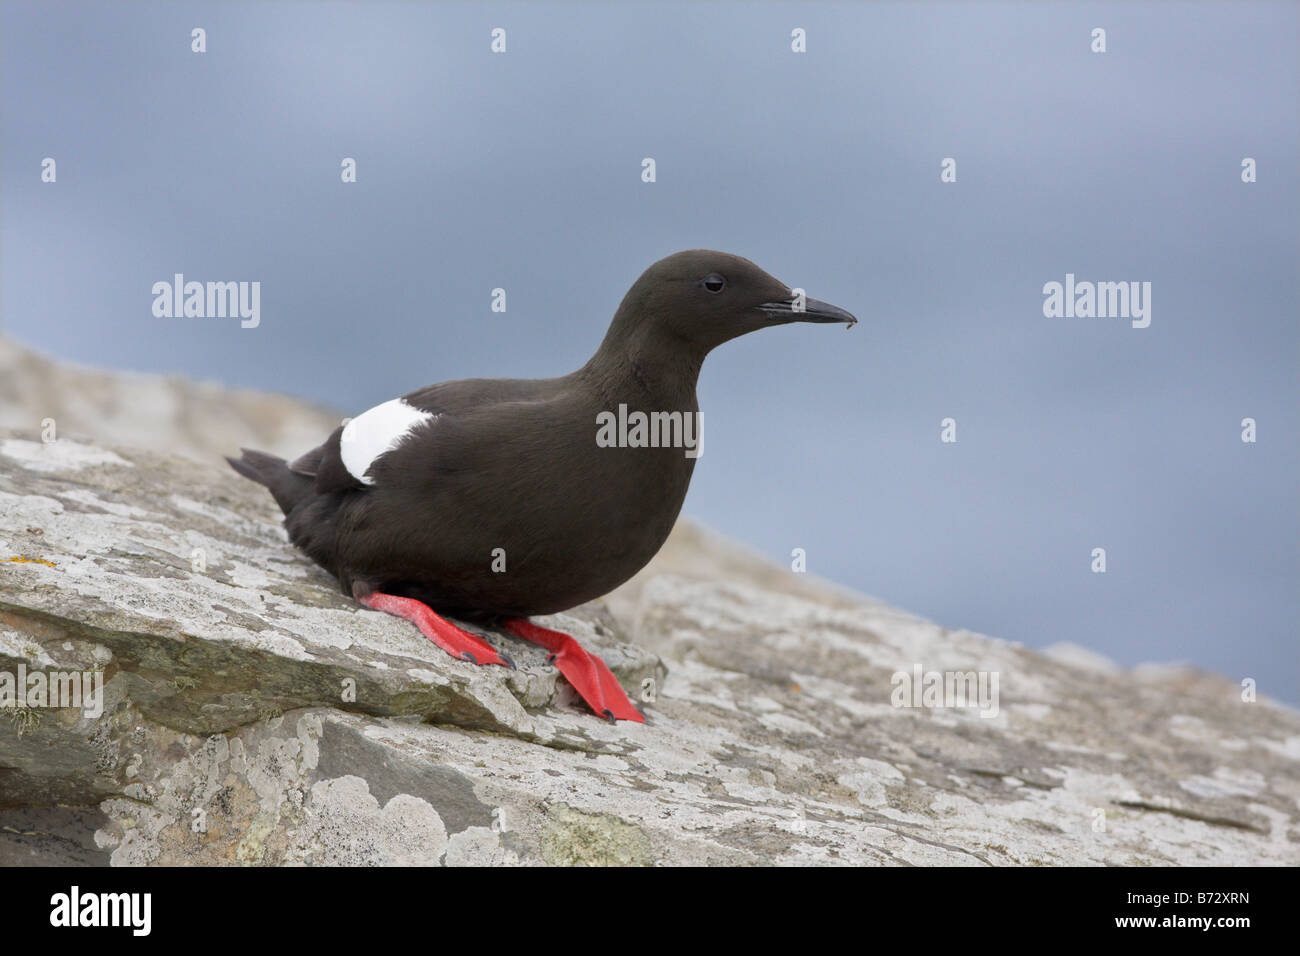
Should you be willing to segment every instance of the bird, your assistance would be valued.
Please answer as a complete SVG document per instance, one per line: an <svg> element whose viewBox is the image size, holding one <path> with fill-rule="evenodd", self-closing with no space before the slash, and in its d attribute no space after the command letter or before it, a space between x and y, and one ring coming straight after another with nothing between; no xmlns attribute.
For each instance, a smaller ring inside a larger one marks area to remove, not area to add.
<svg viewBox="0 0 1300 956"><path fill-rule="evenodd" d="M852 313L793 290L744 257L698 248L676 253L651 264L626 292L593 358L573 373L550 379L466 379L435 384L384 402L339 425L323 443L291 461L252 449L226 459L238 473L266 487L280 508L290 541L337 579L341 592L368 608L405 618L451 656L477 665L515 666L507 654L447 619L494 625L549 652L547 658L597 716L641 723L645 720L603 661L565 633L532 623L530 617L561 612L610 592L645 566L663 545L680 512L698 456L698 379L705 355L728 340L768 327L796 322L857 324Z"/></svg>

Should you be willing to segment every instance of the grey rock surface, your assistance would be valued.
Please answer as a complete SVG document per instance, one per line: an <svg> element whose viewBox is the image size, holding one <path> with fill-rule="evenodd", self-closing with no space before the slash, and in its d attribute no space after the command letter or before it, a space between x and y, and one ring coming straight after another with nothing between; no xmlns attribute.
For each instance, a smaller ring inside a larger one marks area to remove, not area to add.
<svg viewBox="0 0 1300 956"><path fill-rule="evenodd" d="M649 715L647 725L608 725L586 712L536 648L491 631L520 669L481 668L449 658L405 622L359 608L289 545L269 496L220 465L21 431L0 433L0 672L80 670L103 675L103 714L73 707L0 710L0 863L561 865L716 864L1292 864L1300 862L1300 715L1250 695L1226 679L1170 667L1129 672L1064 649L1051 657L969 632L947 630L886 605L782 570L686 526L649 570L601 604L538 620L569 631L604 658ZM894 706L894 675L917 669L998 675L997 713L968 706Z"/></svg>
<svg viewBox="0 0 1300 956"><path fill-rule="evenodd" d="M197 382L173 375L101 370L51 359L0 333L0 428L42 430L52 427L55 436L161 450L176 455L212 462L244 445L290 458L317 444L337 426L342 415L287 396L244 389L230 389L213 382Z"/></svg>
<svg viewBox="0 0 1300 956"><path fill-rule="evenodd" d="M244 445L292 456L317 443L339 416L291 399L165 376L99 371L55 362L0 336L0 430L0 480L0 673L76 671L99 675L103 713L72 707L0 708L0 865L287 864L573 865L839 863L1164 863L1293 864L1300 860L1300 719L1293 710L1247 696L1232 681L1162 664L1127 672L1091 651L1062 644L1042 654L968 632L953 632L805 574L794 574L683 519L647 569L602 601L550 619L602 654L649 715L649 724L609 726L586 713L536 649L491 632L521 664L517 673L452 661L404 622L358 608L289 545L266 493L228 472L219 456ZM998 674L997 716L968 707L893 707L893 674L917 668Z"/></svg>

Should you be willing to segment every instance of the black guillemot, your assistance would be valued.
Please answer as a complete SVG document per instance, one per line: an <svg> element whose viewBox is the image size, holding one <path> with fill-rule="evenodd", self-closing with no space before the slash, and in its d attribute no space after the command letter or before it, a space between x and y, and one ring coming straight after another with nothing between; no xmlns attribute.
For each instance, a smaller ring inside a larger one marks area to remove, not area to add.
<svg viewBox="0 0 1300 956"><path fill-rule="evenodd" d="M684 446L697 431L678 427L699 415L695 384L708 351L741 334L789 322L857 323L851 313L793 291L746 259L712 250L677 252L651 265L625 295L597 352L585 366L553 380L471 379L436 384L381 404L338 427L324 443L291 462L251 449L229 463L241 474L267 487L283 511L290 540L338 579L342 591L368 607L405 617L448 654L478 664L514 665L491 645L439 615L500 624L506 631L549 650L551 660L594 712L612 720L644 721L605 664L568 635L530 623L527 617L558 612L607 594L647 564L664 543L680 511L698 452ZM611 415L627 422L629 409L662 426L655 439L609 440Z"/></svg>

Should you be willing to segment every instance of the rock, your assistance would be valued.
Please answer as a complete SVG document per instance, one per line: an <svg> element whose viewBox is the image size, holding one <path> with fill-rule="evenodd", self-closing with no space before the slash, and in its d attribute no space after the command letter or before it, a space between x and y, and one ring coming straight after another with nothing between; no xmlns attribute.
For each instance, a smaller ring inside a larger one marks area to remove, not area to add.
<svg viewBox="0 0 1300 956"><path fill-rule="evenodd" d="M103 676L103 713L51 707L0 713L0 859L139 864L406 864L889 863L930 864L1297 863L1300 717L1276 703L1242 701L1238 687L1209 675L1128 673L1067 655L1055 660L1007 642L942 628L868 598L813 600L780 591L732 563L734 581L661 574L638 584L634 621L620 621L594 604L543 621L572 631L605 658L649 714L649 724L611 726L580 709L539 650L490 631L521 664L517 672L454 661L400 620L360 609L289 545L268 496L226 469L150 452L5 433L0 448L0 672L89 671ZM996 714L970 708L893 706L893 674L927 671L979 671L1000 675Z"/></svg>
<svg viewBox="0 0 1300 956"><path fill-rule="evenodd" d="M20 430L0 431L0 690L20 672L86 671L103 685L102 713L80 707L0 708L0 864L186 865L1101 864L1295 864L1300 861L1300 715L1217 676L1162 664L1126 671L1089 650L1061 645L1046 654L928 621L776 565L683 520L649 568L605 600L547 619L602 654L649 716L648 724L611 726L585 712L537 649L491 631L521 666L514 672L453 661L403 621L360 609L289 545L265 491L235 476L216 456L242 444L296 454L333 427L335 417L287 399L231 398L215 386L63 368L0 340L0 410ZM900 679L921 670L998 679L986 706L894 706ZM56 442L39 440L44 417L59 419ZM141 412L163 389L168 413Z"/></svg>
<svg viewBox="0 0 1300 956"><path fill-rule="evenodd" d="M539 647L511 647L519 669L497 673L450 658L399 619L367 611L339 593L331 578L290 547L266 492L230 472L148 452L0 436L0 506L11 521L0 527L0 559L8 562L0 592L0 653L48 670L102 670L109 704L130 707L143 719L192 735L220 733L293 709L326 704L377 715L418 715L428 720L502 732L549 743L557 732L543 714L567 690ZM592 607L540 620L569 631L600 652L616 673L632 684L662 675L662 664L633 645L613 641L613 619ZM50 775L46 736L62 730L33 724L8 771L37 779ZM62 800L73 782L62 765L50 783ZM81 793L99 793L94 774L80 779ZM89 753L60 755L85 768Z"/></svg>
<svg viewBox="0 0 1300 956"><path fill-rule="evenodd" d="M212 462L244 445L291 458L316 444L337 426L342 415L286 396L250 390L226 388L215 383L192 382L178 376L105 371L52 360L0 334L0 428L40 430L53 426L55 435L158 450Z"/></svg>

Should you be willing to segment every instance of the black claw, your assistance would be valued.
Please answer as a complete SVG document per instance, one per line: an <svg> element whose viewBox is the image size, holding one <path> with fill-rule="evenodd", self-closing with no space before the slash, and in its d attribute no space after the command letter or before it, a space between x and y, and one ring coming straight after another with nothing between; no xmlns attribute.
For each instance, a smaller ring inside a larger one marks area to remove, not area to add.
<svg viewBox="0 0 1300 956"><path fill-rule="evenodd" d="M477 659L473 653L469 651L465 651L461 653L463 658L477 665L478 663Z"/></svg>
<svg viewBox="0 0 1300 956"><path fill-rule="evenodd" d="M498 651L498 655L505 663L508 668L513 669L518 669L512 658Z"/></svg>
<svg viewBox="0 0 1300 956"><path fill-rule="evenodd" d="M550 665L553 664L558 654L552 653L546 659L546 664Z"/></svg>
<svg viewBox="0 0 1300 956"><path fill-rule="evenodd" d="M612 725L616 725L617 721L611 709L606 709L602 712L606 718Z"/></svg>

